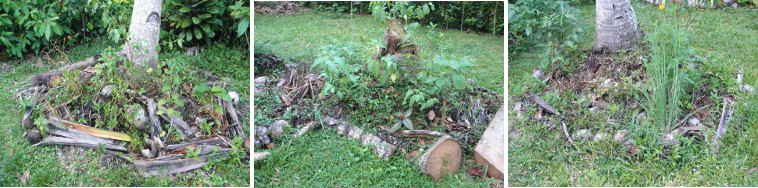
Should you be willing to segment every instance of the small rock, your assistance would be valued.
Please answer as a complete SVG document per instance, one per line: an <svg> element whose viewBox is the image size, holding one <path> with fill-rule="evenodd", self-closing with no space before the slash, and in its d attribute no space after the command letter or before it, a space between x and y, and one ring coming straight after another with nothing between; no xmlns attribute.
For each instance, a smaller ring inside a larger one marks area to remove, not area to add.
<svg viewBox="0 0 758 188"><path fill-rule="evenodd" d="M755 96L756 92L755 93L755 88L753 86L749 85L743 85L742 91L745 92L749 93L751 96Z"/></svg>
<svg viewBox="0 0 758 188"><path fill-rule="evenodd" d="M618 142L622 142L626 140L627 139L627 135L629 131L627 130L618 130L614 136L614 141Z"/></svg>
<svg viewBox="0 0 758 188"><path fill-rule="evenodd" d="M236 105L238 104L240 99L240 95L238 93L234 91L232 91L228 92L229 96L232 98L232 102L235 106Z"/></svg>
<svg viewBox="0 0 758 188"><path fill-rule="evenodd" d="M681 142L679 140L674 137L674 135L670 134L665 134L662 141L663 143L663 145L677 145Z"/></svg>
<svg viewBox="0 0 758 188"><path fill-rule="evenodd" d="M581 138L579 139L585 141L588 140L591 136L591 132L587 129L582 129L575 132L575 138Z"/></svg>
<svg viewBox="0 0 758 188"><path fill-rule="evenodd" d="M600 132L596 133L593 140L597 142L600 141L602 141L608 138L609 136L609 134L604 132Z"/></svg>
<svg viewBox="0 0 758 188"><path fill-rule="evenodd" d="M35 144L39 142L41 140L42 136L38 130L30 130L26 135L27 139L31 144Z"/></svg>
<svg viewBox="0 0 758 188"><path fill-rule="evenodd" d="M701 121L696 117L692 117L688 119L687 124L689 126L695 126L699 124L700 124Z"/></svg>
<svg viewBox="0 0 758 188"><path fill-rule="evenodd" d="M258 138L255 138L254 141L254 146L255 148L259 148L263 145L262 141Z"/></svg>
<svg viewBox="0 0 758 188"><path fill-rule="evenodd" d="M536 79L540 79L544 76L544 72L541 71L539 66L538 66L534 69L533 76Z"/></svg>
<svg viewBox="0 0 758 188"><path fill-rule="evenodd" d="M591 108L590 107L589 112L592 114L597 114L600 110L601 108L599 106L596 106Z"/></svg>
<svg viewBox="0 0 758 188"><path fill-rule="evenodd" d="M254 79L254 84L267 84L268 81L269 83L269 78L264 76L260 77Z"/></svg>
<svg viewBox="0 0 758 188"><path fill-rule="evenodd" d="M150 124L148 120L147 114L143 108L139 105L133 105L128 108L127 107L127 112L129 115L133 115L131 121L132 125L129 127L142 130L150 126Z"/></svg>
<svg viewBox="0 0 758 188"><path fill-rule="evenodd" d="M266 144L270 143L271 140L270 139L268 136L260 136L260 141L261 139L262 144Z"/></svg>
<svg viewBox="0 0 758 188"><path fill-rule="evenodd" d="M269 127L263 126L258 126L260 127L256 127L256 134L258 137L267 136L269 131L268 128Z"/></svg>
<svg viewBox="0 0 758 188"><path fill-rule="evenodd" d="M113 89L117 86L114 85L107 85L103 87L100 92L100 96L107 99L107 98L111 98Z"/></svg>
<svg viewBox="0 0 758 188"><path fill-rule="evenodd" d="M194 46L196 47L191 47L186 49L186 55L189 56L197 56L198 51L198 47Z"/></svg>
<svg viewBox="0 0 758 188"><path fill-rule="evenodd" d="M150 157L151 159L150 154L150 150L148 149L141 149L140 151L141 153L144 157L149 159Z"/></svg>
<svg viewBox="0 0 758 188"><path fill-rule="evenodd" d="M34 127L33 120L30 119L32 118L27 117L22 120L22 126L25 130L28 129L29 129Z"/></svg>
<svg viewBox="0 0 758 188"><path fill-rule="evenodd" d="M270 125L269 127L269 131L272 139L277 139L281 137L283 133L283 127L289 127L289 125L287 121L283 120L278 120Z"/></svg>
<svg viewBox="0 0 758 188"><path fill-rule="evenodd" d="M428 120L430 121L434 120L434 119L436 116L435 112L432 110L431 109L428 113Z"/></svg>

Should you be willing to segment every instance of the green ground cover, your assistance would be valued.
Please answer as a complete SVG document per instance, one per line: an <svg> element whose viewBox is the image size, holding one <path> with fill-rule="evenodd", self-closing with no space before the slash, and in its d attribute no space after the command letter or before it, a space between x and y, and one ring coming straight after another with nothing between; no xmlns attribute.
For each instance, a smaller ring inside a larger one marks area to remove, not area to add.
<svg viewBox="0 0 758 188"><path fill-rule="evenodd" d="M518 120L513 110L509 114L509 131L521 130L517 139L509 132L508 160L509 182L510 186L754 186L758 185L758 173L748 174L749 169L758 167L758 152L756 142L758 127L756 123L755 97L750 97L743 94L735 94L739 104L730 123L718 155L712 155L709 147L703 144L686 143L671 150L673 156L678 154L679 159L662 157L654 153L662 151L659 144L645 150L645 154L632 156L618 145L595 143L578 144L572 147L561 135L558 139L552 139L553 135L545 133L546 124ZM745 84L755 85L758 80L758 27L758 11L746 8L693 11L689 14L676 15L672 10L676 5L667 5L665 10L659 10L657 6L646 3L632 2L633 6L646 37L663 28L654 27L655 23L677 25L691 36L690 42L682 45L694 48L694 54L710 58L700 69L701 75L715 75L731 83L735 71L742 70L745 75ZM511 97L521 95L532 78L532 70L542 61L540 52L509 54L508 69L508 90ZM595 5L579 6L588 31L578 53L586 54L594 43ZM578 96L550 91L537 90L533 92L543 96L553 106L569 106L578 100ZM575 125L568 125L571 131L573 126L606 126L605 119L591 117ZM579 66L588 56L580 54L570 54L569 65ZM634 123L607 126L620 129L647 130ZM615 54L611 56L620 59L634 55L648 56L647 52L643 50L632 53ZM628 90L613 95L633 95L636 90ZM719 107L711 114L720 114L720 102L714 105ZM630 114L631 109L622 109L621 113ZM524 116L533 116L536 110L532 110ZM683 88L689 91L694 88ZM508 101L512 104L517 101Z"/></svg>
<svg viewBox="0 0 758 188"><path fill-rule="evenodd" d="M24 60L10 60L1 64L0 75L0 108L5 109L4 113L0 114L0 133L2 131L0 151L0 185L5 186L155 186L198 186L200 182L204 186L250 186L250 168L249 164L237 165L227 162L220 162L200 172L191 172L178 174L174 177L157 177L143 178L137 175L136 171L130 165L115 159L104 159L98 150L82 149L83 153L68 153L75 150L64 147L47 146L43 147L31 147L29 142L22 136L23 132L20 122L20 118L23 114L23 109L15 96L16 90L21 86L20 82L26 81L30 75L39 73L58 68L58 66L46 67L37 67ZM231 83L233 90L241 92L241 103L249 103L249 50L245 48L241 49L225 47L224 45L214 45L206 48L195 57L185 55L180 51L163 53L159 55L161 60L173 59L190 62L191 66L210 71L224 77L231 77ZM77 46L66 52L71 61L76 62L90 56L98 54L108 47L119 47L106 39L98 39L97 41ZM24 184L18 179L28 169L30 173L30 181ZM115 165L106 167L102 165L106 161L116 161ZM65 162L59 161L63 158Z"/></svg>

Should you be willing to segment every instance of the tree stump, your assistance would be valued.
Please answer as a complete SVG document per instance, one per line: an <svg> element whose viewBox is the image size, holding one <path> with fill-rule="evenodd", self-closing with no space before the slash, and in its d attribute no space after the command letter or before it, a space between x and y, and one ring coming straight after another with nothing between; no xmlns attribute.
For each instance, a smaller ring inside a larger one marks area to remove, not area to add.
<svg viewBox="0 0 758 188"><path fill-rule="evenodd" d="M445 135L438 139L435 144L424 153L418 160L418 164L421 170L426 174L430 175L435 181L440 179L449 172L454 173L461 167L462 161L462 153L460 144L449 135Z"/></svg>
<svg viewBox="0 0 758 188"><path fill-rule="evenodd" d="M375 60L379 60L386 55L407 54L418 56L419 47L412 43L410 39L404 42L402 41L407 34L404 28L395 20L388 21L387 29L384 34L382 41L386 48L382 47L379 48L373 58Z"/></svg>

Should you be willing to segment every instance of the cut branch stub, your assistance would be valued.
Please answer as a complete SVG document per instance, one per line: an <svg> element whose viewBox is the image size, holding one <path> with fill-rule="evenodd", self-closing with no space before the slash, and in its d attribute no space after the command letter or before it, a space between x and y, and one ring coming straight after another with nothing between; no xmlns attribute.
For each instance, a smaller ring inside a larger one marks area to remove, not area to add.
<svg viewBox="0 0 758 188"><path fill-rule="evenodd" d="M435 144L424 153L418 160L418 164L421 170L426 174L430 175L434 180L438 180L448 173L455 173L460 167L462 163L462 154L460 144L449 135L445 135L437 140Z"/></svg>

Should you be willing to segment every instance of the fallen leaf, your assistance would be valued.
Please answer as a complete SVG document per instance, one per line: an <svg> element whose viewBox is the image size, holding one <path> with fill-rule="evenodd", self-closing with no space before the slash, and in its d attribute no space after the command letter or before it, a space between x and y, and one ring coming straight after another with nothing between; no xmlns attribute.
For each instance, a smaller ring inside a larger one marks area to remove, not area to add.
<svg viewBox="0 0 758 188"><path fill-rule="evenodd" d="M95 176L95 177L92 178L103 184L105 184L107 181L104 179L100 177Z"/></svg>
<svg viewBox="0 0 758 188"><path fill-rule="evenodd" d="M270 143L266 144L266 147L269 149L274 148L274 143Z"/></svg>
<svg viewBox="0 0 758 188"><path fill-rule="evenodd" d="M636 146L632 145L630 148L630 152L633 156L634 155L638 152L638 148Z"/></svg>
<svg viewBox="0 0 758 188"><path fill-rule="evenodd" d="M19 178L22 183L25 184L27 183L30 178L30 174L29 170L26 170L20 178Z"/></svg>
<svg viewBox="0 0 758 188"><path fill-rule="evenodd" d="M401 93L397 92L394 94L394 98L398 98L396 97Z"/></svg>
<svg viewBox="0 0 758 188"><path fill-rule="evenodd" d="M467 169L466 172L475 176L478 176L482 178L485 178L484 173L481 168L477 167L474 167Z"/></svg>
<svg viewBox="0 0 758 188"><path fill-rule="evenodd" d="M281 171L277 168L275 168L275 170L277 173Z"/></svg>
<svg viewBox="0 0 758 188"><path fill-rule="evenodd" d="M436 115L434 111L432 110L431 109L428 113L428 118L430 121L435 119Z"/></svg>
<svg viewBox="0 0 758 188"><path fill-rule="evenodd" d="M425 141L422 139L421 139L416 143L419 145L425 145Z"/></svg>
<svg viewBox="0 0 758 188"><path fill-rule="evenodd" d="M9 156L10 157L11 157L14 151L12 150L11 149Z"/></svg>
<svg viewBox="0 0 758 188"><path fill-rule="evenodd" d="M446 121L450 123L454 122L452 118L448 116L446 119Z"/></svg>
<svg viewBox="0 0 758 188"><path fill-rule="evenodd" d="M199 183L198 187L203 187L202 182L203 181L199 181Z"/></svg>
<svg viewBox="0 0 758 188"><path fill-rule="evenodd" d="M757 169L758 169L758 168L757 168L753 168L749 170L748 173L750 175L752 175L756 170Z"/></svg>
<svg viewBox="0 0 758 188"><path fill-rule="evenodd" d="M410 158L414 158L418 156L419 155L419 151L417 150L413 150L415 151L410 152L409 156Z"/></svg>

